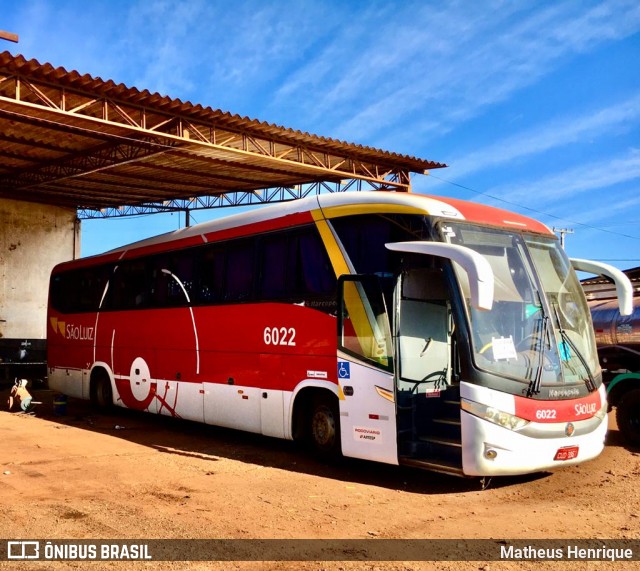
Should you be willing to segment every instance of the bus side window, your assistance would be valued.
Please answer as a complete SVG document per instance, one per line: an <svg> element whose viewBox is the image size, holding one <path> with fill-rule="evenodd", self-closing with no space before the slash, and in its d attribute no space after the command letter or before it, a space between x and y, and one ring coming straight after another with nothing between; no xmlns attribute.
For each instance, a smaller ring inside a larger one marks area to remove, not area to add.
<svg viewBox="0 0 640 571"><path fill-rule="evenodd" d="M91 268L81 269L54 275L51 280L51 306L62 313L73 313L97 311L109 274L109 266L99 266Z"/></svg>
<svg viewBox="0 0 640 571"><path fill-rule="evenodd" d="M226 263L226 275L224 295L225 302L238 302L249 301L252 297L253 291L255 239L244 239L229 243L226 253L227 258Z"/></svg>
<svg viewBox="0 0 640 571"><path fill-rule="evenodd" d="M336 278L324 246L314 227L310 232L302 234L297 240L298 244L297 253L299 257L296 266L298 288L302 291L317 295L329 295L333 298L337 283Z"/></svg>
<svg viewBox="0 0 640 571"><path fill-rule="evenodd" d="M194 262L195 255L193 251L188 250L168 255L153 257L150 269L152 280L151 290L152 298L152 306L157 307L176 307L183 306L192 301Z"/></svg>
<svg viewBox="0 0 640 571"><path fill-rule="evenodd" d="M172 255L167 269L171 271L175 277L168 285L168 295L171 303L175 305L180 305L187 302L185 295L192 301L193 294L195 254L191 249Z"/></svg>
<svg viewBox="0 0 640 571"><path fill-rule="evenodd" d="M260 244L261 256L259 278L259 291L258 296L260 300L274 300L286 298L292 286L291 282L287 278L287 266L291 266L291 262L288 245L290 243L288 234L269 235L262 238Z"/></svg>
<svg viewBox="0 0 640 571"><path fill-rule="evenodd" d="M149 275L144 260L134 260L132 261L124 262L115 267L112 275L110 279L110 284L103 308L114 310L141 309L149 307L150 301Z"/></svg>
<svg viewBox="0 0 640 571"><path fill-rule="evenodd" d="M387 311L379 278L371 275L342 275L338 283L339 301L340 307L338 317L338 347L344 351L390 371L392 367L392 346L391 333Z"/></svg>
<svg viewBox="0 0 640 571"><path fill-rule="evenodd" d="M197 276L197 285L194 291L195 302L202 304L214 304L223 302L224 280L225 274L226 256L224 250L220 247L211 245L199 250L195 263Z"/></svg>
<svg viewBox="0 0 640 571"><path fill-rule="evenodd" d="M278 300L307 305L310 300L330 296L331 300L335 301L336 278L321 240L314 226L300 229L266 235L260 238L260 265L258 289L258 299L266 301L271 300Z"/></svg>
<svg viewBox="0 0 640 571"><path fill-rule="evenodd" d="M423 393L429 386L439 388L451 382L451 369L450 364L452 319L449 304L449 296L442 271L435 269L415 269L403 273L401 299L399 307L398 336L400 374L398 389Z"/></svg>

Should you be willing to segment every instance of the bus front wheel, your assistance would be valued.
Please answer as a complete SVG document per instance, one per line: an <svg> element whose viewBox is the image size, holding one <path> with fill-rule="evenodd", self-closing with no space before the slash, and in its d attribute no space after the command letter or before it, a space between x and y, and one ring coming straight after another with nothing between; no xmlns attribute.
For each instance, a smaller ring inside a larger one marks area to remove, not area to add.
<svg viewBox="0 0 640 571"><path fill-rule="evenodd" d="M635 389L623 394L617 406L616 413L616 419L619 429L626 441L635 446L640 445L640 389Z"/></svg>
<svg viewBox="0 0 640 571"><path fill-rule="evenodd" d="M334 458L340 455L341 450L340 439L340 430L338 406L334 399L327 396L319 396L313 401L309 432L312 449L321 457L327 459Z"/></svg>

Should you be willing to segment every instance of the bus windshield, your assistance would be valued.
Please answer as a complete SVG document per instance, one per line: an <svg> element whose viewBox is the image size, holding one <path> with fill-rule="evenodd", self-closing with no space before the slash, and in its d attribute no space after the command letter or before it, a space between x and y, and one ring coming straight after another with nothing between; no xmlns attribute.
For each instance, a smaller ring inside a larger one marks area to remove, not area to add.
<svg viewBox="0 0 640 571"><path fill-rule="evenodd" d="M449 243L466 246L483 255L489 262L494 272L495 282L494 302L491 311L479 310L471 306L468 280L464 271L455 269L467 305L470 322L474 362L478 368L527 383L529 395L538 393L542 387L548 387L551 396L555 387L570 385L586 385L590 391L596 388L594 378L597 368L594 335L590 324L588 309L577 278L566 256L554 238L535 235L528 235L474 225L448 222L442 229L444 236Z"/></svg>

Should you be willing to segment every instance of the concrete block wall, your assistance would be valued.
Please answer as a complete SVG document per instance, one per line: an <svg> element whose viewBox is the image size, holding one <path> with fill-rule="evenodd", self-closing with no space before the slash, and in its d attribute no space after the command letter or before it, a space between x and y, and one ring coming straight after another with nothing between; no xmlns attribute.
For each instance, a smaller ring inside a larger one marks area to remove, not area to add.
<svg viewBox="0 0 640 571"><path fill-rule="evenodd" d="M75 209L0 198L0 339L46 339L46 314L49 278L52 268L60 262L78 258L80 250L80 223L77 218Z"/></svg>

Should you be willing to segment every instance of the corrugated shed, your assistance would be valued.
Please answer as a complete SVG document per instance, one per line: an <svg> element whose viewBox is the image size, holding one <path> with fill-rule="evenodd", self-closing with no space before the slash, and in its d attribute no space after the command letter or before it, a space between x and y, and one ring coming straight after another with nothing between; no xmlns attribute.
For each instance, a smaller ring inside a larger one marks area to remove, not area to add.
<svg viewBox="0 0 640 571"><path fill-rule="evenodd" d="M408 190L409 173L447 166L440 163L301 132L139 89L11 54L7 51L0 53L0 196L85 208L104 208L128 204L142 204L175 199L298 185L326 180L359 179L384 189Z"/></svg>

